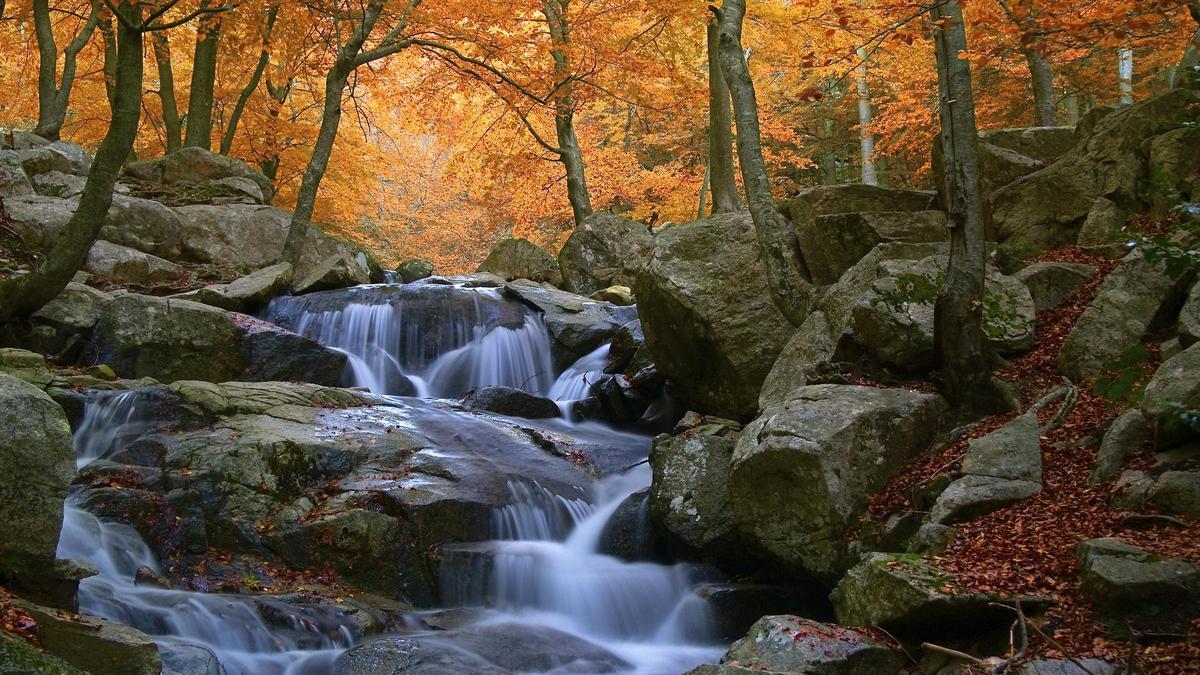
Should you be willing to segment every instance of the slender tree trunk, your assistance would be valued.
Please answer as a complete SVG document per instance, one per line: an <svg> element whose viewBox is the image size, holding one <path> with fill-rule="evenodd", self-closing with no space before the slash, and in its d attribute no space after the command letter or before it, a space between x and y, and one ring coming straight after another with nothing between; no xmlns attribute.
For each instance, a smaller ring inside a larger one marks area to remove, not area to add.
<svg viewBox="0 0 1200 675"><path fill-rule="evenodd" d="M734 212L740 208L734 173L731 101L730 93L721 68L718 43L718 27L715 19L709 22L707 29L707 45L709 69L709 154L707 178L712 195L712 213Z"/></svg>
<svg viewBox="0 0 1200 675"><path fill-rule="evenodd" d="M543 10L551 40L551 50L557 87L554 97L556 137L559 157L565 168L568 196L576 226L580 226L593 211L590 193L587 185L584 161L574 126L575 103L572 83L575 75L570 71L569 55L570 43L570 30L568 12L570 0L543 0Z"/></svg>
<svg viewBox="0 0 1200 675"><path fill-rule="evenodd" d="M141 89L143 72L142 33L125 26L124 22L117 22L118 46L115 62L115 92L112 119L108 130L97 152L76 210L42 263L30 274L0 282L0 324L32 314L58 295L67 285L84 262L104 223L111 204L113 190L122 165L132 149L140 116ZM130 0L125 0L117 9L131 23L140 24L140 6Z"/></svg>
<svg viewBox="0 0 1200 675"><path fill-rule="evenodd" d="M230 153L240 119L250 98L257 89L270 58L270 41L274 25L278 15L279 4L273 4L269 7L263 35L262 46L259 58L248 82L241 92L232 112L220 145L220 154L226 155Z"/></svg>
<svg viewBox="0 0 1200 675"><path fill-rule="evenodd" d="M696 220L704 219L706 213L706 207L708 203L708 196L712 170L711 163L706 161L700 190L698 199Z"/></svg>
<svg viewBox="0 0 1200 675"><path fill-rule="evenodd" d="M269 108L269 114L272 119L273 124L267 135L268 156L260 162L260 169L263 174L272 181L273 189L272 200L274 192L278 189L277 179L280 162L280 146L278 136L278 121L283 106L290 94L293 79L278 87L273 85L268 77L264 84L274 104Z"/></svg>
<svg viewBox="0 0 1200 675"><path fill-rule="evenodd" d="M188 102L187 121L185 130L184 147L212 148L214 91L221 21L220 15L208 15L201 22L194 53L193 66ZM203 7L208 2L201 2Z"/></svg>
<svg viewBox="0 0 1200 675"><path fill-rule="evenodd" d="M1054 90L1053 71L1050 61L1032 47L1023 51L1031 74L1031 81L1034 99L1035 126L1042 127L1051 127L1057 125L1057 102Z"/></svg>
<svg viewBox="0 0 1200 675"><path fill-rule="evenodd" d="M104 45L102 69L105 81L105 90L110 109L110 111L115 110L116 102L117 62L118 61L117 32L114 26L115 19L110 18L101 21L99 27Z"/></svg>
<svg viewBox="0 0 1200 675"><path fill-rule="evenodd" d="M745 192L765 266L773 300L788 320L797 325L807 317L812 304L812 287L802 271L802 261L791 223L775 207L762 150L755 91L741 43L742 26L746 8L745 0L724 0L718 16L718 46L723 75L731 93L737 132L736 143Z"/></svg>
<svg viewBox="0 0 1200 675"><path fill-rule="evenodd" d="M152 37L152 44L155 57L159 80L158 94L160 98L166 137L166 150L168 154L176 151L182 147L182 123L178 110L169 40L165 32L155 32Z"/></svg>
<svg viewBox="0 0 1200 675"><path fill-rule="evenodd" d="M1200 81L1200 40L1200 30L1197 30L1186 47L1179 64L1170 77L1170 87L1194 87L1196 83ZM1200 23L1200 15L1196 19Z"/></svg>
<svg viewBox="0 0 1200 675"><path fill-rule="evenodd" d="M58 53L54 35L48 0L33 0L35 35L39 50L39 65L38 88L39 116L33 133L49 140L59 140L64 123L75 78L78 54L87 44L99 23L99 5L94 4L81 30L63 52L63 67L60 79L57 72Z"/></svg>
<svg viewBox="0 0 1200 675"><path fill-rule="evenodd" d="M978 141L969 61L958 57L967 47L960 0L946 0L931 10L939 84L941 131L940 137L945 165L943 189L947 197L950 248L948 268L935 305L935 343L941 363L942 391L952 403L969 408L993 406L994 390L990 369L994 359L983 331L985 265L983 205L979 171Z"/></svg>
<svg viewBox="0 0 1200 675"><path fill-rule="evenodd" d="M862 183L875 186L879 184L878 176L874 156L875 137L870 128L873 115L870 87L868 78L869 72L868 54L866 48L858 48L857 53L860 63L857 72L857 91L860 132L860 148Z"/></svg>
<svg viewBox="0 0 1200 675"><path fill-rule="evenodd" d="M1133 50L1128 48L1121 48L1118 53L1118 104L1121 106L1127 106L1133 104L1133 87L1134 57Z"/></svg>

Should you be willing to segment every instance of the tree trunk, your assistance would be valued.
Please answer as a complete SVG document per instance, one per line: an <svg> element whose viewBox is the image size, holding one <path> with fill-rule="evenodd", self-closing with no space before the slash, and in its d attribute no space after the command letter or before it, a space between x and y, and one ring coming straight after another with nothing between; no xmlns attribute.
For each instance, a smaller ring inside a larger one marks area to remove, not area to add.
<svg viewBox="0 0 1200 675"><path fill-rule="evenodd" d="M110 18L101 21L99 28L101 32L104 45L102 70L104 75L106 96L110 107L110 112L116 109L116 89L118 52L117 43L117 33L114 27L115 19Z"/></svg>
<svg viewBox="0 0 1200 675"><path fill-rule="evenodd" d="M1186 47L1179 64L1172 74L1170 80L1170 87L1194 87L1200 80L1200 46L1200 30L1197 30ZM1200 16L1196 20L1200 23Z"/></svg>
<svg viewBox="0 0 1200 675"><path fill-rule="evenodd" d="M967 49L960 0L946 0L931 10L939 86L941 132L940 137L945 165L943 190L947 197L950 244L948 269L935 305L935 342L940 361L943 393L953 404L968 408L993 405L994 388L990 371L993 357L983 331L985 265L983 207L979 172L978 141L969 62L958 56Z"/></svg>
<svg viewBox="0 0 1200 675"><path fill-rule="evenodd" d="M555 110L555 125L558 155L565 168L568 198L572 208L575 225L580 226L593 210L585 173L585 165L573 123L575 110L572 81L575 75L570 71L568 52L570 45L570 28L567 16L570 0L543 0L543 10L551 39L551 50L557 87L553 97Z"/></svg>
<svg viewBox="0 0 1200 675"><path fill-rule="evenodd" d="M248 82L241 92L232 112L220 145L220 154L226 155L230 153L240 119L250 98L258 87L270 57L269 51L271 35L279 10L279 4L273 4L269 7L263 35L262 46L259 58Z"/></svg>
<svg viewBox="0 0 1200 675"><path fill-rule="evenodd" d="M159 80L158 92L160 97L166 137L166 153L173 153L182 147L182 122L179 115L173 75L173 68L169 40L164 32L155 32L152 37L152 44L155 57Z"/></svg>
<svg viewBox="0 0 1200 675"><path fill-rule="evenodd" d="M278 170L280 165L280 155L277 126L272 126L266 140L269 153L267 157L260 162L260 171L273 182L272 199L277 187ZM274 104L269 108L269 114L275 125L277 125L282 108L289 95L293 84L293 79L278 87L273 85L268 77L265 82L265 86Z"/></svg>
<svg viewBox="0 0 1200 675"><path fill-rule="evenodd" d="M730 93L722 72L718 44L718 27L715 19L709 22L707 29L707 45L709 69L709 142L708 181L712 196L712 214L735 211L740 208L734 173L731 107Z"/></svg>
<svg viewBox="0 0 1200 675"><path fill-rule="evenodd" d="M698 198L697 211L696 219L699 220L704 218L706 214L706 207L708 203L708 197L712 166L710 162L706 161L700 190Z"/></svg>
<svg viewBox="0 0 1200 675"><path fill-rule="evenodd" d="M1054 88L1052 65L1049 60L1039 53L1036 49L1031 48L1023 51L1031 74L1031 81L1034 99L1035 127L1052 127L1057 125L1057 103Z"/></svg>
<svg viewBox="0 0 1200 675"><path fill-rule="evenodd" d="M131 152L139 121L143 67L142 52L142 34L119 21L117 25L118 45L115 67L116 74L113 113L109 128L97 152L76 210L42 263L30 274L0 282L0 324L32 314L59 295L83 264L104 223L112 201L112 195L122 164ZM140 23L140 6L130 0L125 0L117 9L130 23Z"/></svg>
<svg viewBox="0 0 1200 675"><path fill-rule="evenodd" d="M193 66L188 102L187 119L184 142L184 147L199 147L211 150L212 142L214 91L221 20L219 14L213 14L205 17L201 22L194 53ZM206 6L207 2L201 2L202 6Z"/></svg>
<svg viewBox="0 0 1200 675"><path fill-rule="evenodd" d="M54 36L48 0L34 0L33 7L36 40L39 48L39 67L38 88L39 118L32 133L52 141L59 140L69 105L69 100L75 79L78 54L86 45L99 24L99 5L93 5L83 27L63 52L63 68L60 80L57 71L58 54Z"/></svg>
<svg viewBox="0 0 1200 675"><path fill-rule="evenodd" d="M1127 106L1133 104L1133 87L1134 57L1133 50L1128 48L1121 48L1118 53L1118 106Z"/></svg>
<svg viewBox="0 0 1200 675"><path fill-rule="evenodd" d="M875 138L870 128L873 116L871 95L868 78L869 70L867 49L858 47L857 53L860 63L857 72L857 91L860 132L860 147L862 182L867 185L877 186L879 182L874 157Z"/></svg>
<svg viewBox="0 0 1200 675"><path fill-rule="evenodd" d="M737 132L736 141L739 161L745 192L765 266L773 300L782 313L794 324L798 325L808 316L812 300L812 287L803 274L800 254L791 223L775 207L762 150L755 91L741 43L742 25L745 13L745 0L724 0L718 16L718 50L724 78L730 90Z"/></svg>

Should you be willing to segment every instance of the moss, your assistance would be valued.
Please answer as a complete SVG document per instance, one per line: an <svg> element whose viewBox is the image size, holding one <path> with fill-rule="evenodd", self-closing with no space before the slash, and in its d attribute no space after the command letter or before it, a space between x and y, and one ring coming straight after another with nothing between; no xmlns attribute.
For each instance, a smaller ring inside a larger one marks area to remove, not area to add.
<svg viewBox="0 0 1200 675"><path fill-rule="evenodd" d="M83 672L59 658L39 650L19 638L0 631L0 673L19 673L23 675L87 675Z"/></svg>

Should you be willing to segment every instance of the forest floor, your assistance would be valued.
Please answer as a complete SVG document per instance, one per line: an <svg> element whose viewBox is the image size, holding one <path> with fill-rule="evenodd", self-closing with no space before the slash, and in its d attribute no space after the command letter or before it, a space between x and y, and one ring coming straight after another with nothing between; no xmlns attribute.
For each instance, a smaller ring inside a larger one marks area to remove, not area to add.
<svg viewBox="0 0 1200 675"><path fill-rule="evenodd" d="M1158 364L1157 344L1149 343L1146 361L1133 365L1119 396L1115 401L1081 385L1077 401L1062 425L1042 437L1044 489L1034 497L959 526L953 544L935 561L965 588L1007 596L1032 596L1052 599L1053 603L1044 615L1033 619L1028 656L1050 658L1093 657L1124 664L1133 659L1137 673L1200 673L1200 620L1193 623L1187 636L1153 642L1147 639L1135 644L1108 639L1081 590L1075 552L1078 542L1101 537L1117 537L1161 555L1200 563L1200 519L1176 516L1186 527L1164 525L1141 527L1110 505L1115 484L1088 485L1103 430L1116 415L1137 404L1142 388ZM1118 261L1070 247L1047 253L1036 260L1087 263L1098 269L1089 282L1066 304L1039 314L1035 350L1014 359L998 375L1018 388L1029 404L1065 382L1056 365L1058 354L1073 325L1095 297L1099 286ZM1011 414L984 419L941 453L913 464L871 502L871 511L876 518L907 507L913 488L959 468L969 440L988 434L1015 417ZM1153 449L1146 447L1126 464L1126 469L1147 467L1153 463ZM1054 405L1038 414L1044 422L1055 413Z"/></svg>

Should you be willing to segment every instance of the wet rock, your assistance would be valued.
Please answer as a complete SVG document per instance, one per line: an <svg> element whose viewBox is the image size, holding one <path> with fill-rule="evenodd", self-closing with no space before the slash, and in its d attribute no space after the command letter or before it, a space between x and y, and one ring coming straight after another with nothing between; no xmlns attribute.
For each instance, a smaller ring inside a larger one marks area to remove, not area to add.
<svg viewBox="0 0 1200 675"><path fill-rule="evenodd" d="M159 650L162 663L162 675L227 675L226 669L222 666L213 652L205 647L180 641L175 642L169 641L159 643Z"/></svg>
<svg viewBox="0 0 1200 675"><path fill-rule="evenodd" d="M505 294L516 298L542 312L542 318L551 337L556 367L563 368L590 353L610 339L618 329L637 318L637 309L633 307L620 307L609 303L596 301L567 292L520 282L507 284Z"/></svg>
<svg viewBox="0 0 1200 675"><path fill-rule="evenodd" d="M239 278L228 284L219 284L207 286L175 297L217 307L231 311L247 313L255 311L273 298L285 292L291 283L293 269L290 263L278 263Z"/></svg>
<svg viewBox="0 0 1200 675"><path fill-rule="evenodd" d="M737 435L720 424L700 426L674 437L658 437L649 456L654 478L650 489L650 513L655 522L686 548L718 555L726 553L725 548L734 544L737 537L732 507L729 502L728 486L729 470Z"/></svg>
<svg viewBox="0 0 1200 675"><path fill-rule="evenodd" d="M712 583L699 585L694 592L708 605L716 624L717 638L723 642L733 642L746 635L760 619L769 615L796 614L814 614L814 606L821 606L798 589L792 587L750 583Z"/></svg>
<svg viewBox="0 0 1200 675"><path fill-rule="evenodd" d="M1127 459L1152 439L1151 429L1144 415L1138 410L1132 410L1124 413L1116 418L1105 432L1089 482L1092 485L1113 481L1118 477Z"/></svg>
<svg viewBox="0 0 1200 675"><path fill-rule="evenodd" d="M561 270L563 288L582 295L587 295L614 285L632 287L639 273L649 261L654 245L654 239L646 225L610 213L598 212L589 216L574 231L564 244L558 255L558 265Z"/></svg>
<svg viewBox="0 0 1200 675"><path fill-rule="evenodd" d="M1195 429L1194 411L1200 410L1200 377L1196 377L1200 369L1200 343L1197 343L1161 364L1146 387L1141 409L1151 421L1156 445L1160 448L1166 448L1186 441L1200 435L1200 429Z"/></svg>
<svg viewBox="0 0 1200 675"><path fill-rule="evenodd" d="M850 628L821 623L793 615L765 616L752 627L745 637L733 644L722 658L721 665L775 673L804 673L836 675L851 675L857 673L899 674L907 661L902 653L878 641L865 633ZM724 672L719 667L715 673Z"/></svg>
<svg viewBox="0 0 1200 675"><path fill-rule="evenodd" d="M101 361L111 364L118 373L127 377L152 377L164 382L192 379L220 382L230 380L298 380L330 385L339 383L346 357L295 334L253 318L190 301L126 294L106 305L96 330L96 353Z"/></svg>
<svg viewBox="0 0 1200 675"><path fill-rule="evenodd" d="M75 667L96 675L159 675L162 665L157 646L148 635L128 626L98 618L83 616L63 616L53 610L22 602L21 607L37 621L36 633L47 652L63 659Z"/></svg>
<svg viewBox="0 0 1200 675"><path fill-rule="evenodd" d="M1066 301L1087 282L1095 271L1094 266L1083 264L1046 261L1035 263L1016 272L1013 277L1025 285L1029 290L1034 303L1035 312L1039 312L1056 307Z"/></svg>
<svg viewBox="0 0 1200 675"><path fill-rule="evenodd" d="M1076 550L1082 590L1092 603L1098 617L1113 637L1128 638L1129 629L1126 620L1137 630L1175 631L1183 628L1189 619L1195 616L1200 605L1200 566L1176 559L1161 558L1119 539L1106 538L1083 541Z"/></svg>
<svg viewBox="0 0 1200 675"><path fill-rule="evenodd" d="M770 406L742 432L732 458L728 491L739 532L791 569L831 583L850 565L845 534L865 511L868 498L928 448L945 405L940 396L898 389L882 389L845 385L815 385L795 389L784 402Z"/></svg>
<svg viewBox="0 0 1200 675"><path fill-rule="evenodd" d="M343 288L371 282L371 269L365 256L357 256L347 251L343 251L327 256L314 266L303 276L294 276L292 288L296 294Z"/></svg>
<svg viewBox="0 0 1200 675"><path fill-rule="evenodd" d="M469 393L464 400L464 404L468 409L487 411L503 415L533 419L557 417L562 413L555 402L513 387L499 386L482 387Z"/></svg>
<svg viewBox="0 0 1200 675"><path fill-rule="evenodd" d="M633 493L622 502L605 525L599 538L598 551L603 554L612 556L631 562L651 561L656 562L669 562L670 559L662 545L662 538L655 529L650 517L649 508L649 488Z"/></svg>
<svg viewBox="0 0 1200 675"><path fill-rule="evenodd" d="M1100 286L1097 296L1080 317L1064 343L1058 359L1059 369L1075 382L1087 382L1114 368L1118 360L1137 347L1142 339L1152 328L1166 323L1178 306L1188 279L1175 279L1168 275L1161 264L1145 260L1141 251L1135 251L1125 257Z"/></svg>
<svg viewBox="0 0 1200 675"><path fill-rule="evenodd" d="M527 240L510 237L500 240L492 249L477 269L478 272L486 272L495 274L507 280L524 279L558 286L562 285L562 276L559 270L558 260L550 253Z"/></svg>
<svg viewBox="0 0 1200 675"><path fill-rule="evenodd" d="M745 419L757 412L759 391L766 376L794 329L772 301L749 214L740 212L673 226L656 236L653 257L638 278L635 290L651 356L659 371L673 382L684 406L724 417Z"/></svg>
<svg viewBox="0 0 1200 675"><path fill-rule="evenodd" d="M84 269L107 284L149 286L176 281L187 272L182 267L164 259L140 251L101 240L97 240L89 251Z"/></svg>
<svg viewBox="0 0 1200 675"><path fill-rule="evenodd" d="M62 519L63 504L73 472L74 453L69 425L61 408L45 393L35 386L0 371L0 543L0 573L12 582L18 582L55 556Z"/></svg>
<svg viewBox="0 0 1200 675"><path fill-rule="evenodd" d="M395 270L400 279L404 283L412 283L432 276L434 272L434 264L428 261L419 259L411 259L401 263Z"/></svg>

